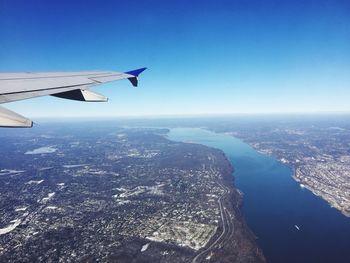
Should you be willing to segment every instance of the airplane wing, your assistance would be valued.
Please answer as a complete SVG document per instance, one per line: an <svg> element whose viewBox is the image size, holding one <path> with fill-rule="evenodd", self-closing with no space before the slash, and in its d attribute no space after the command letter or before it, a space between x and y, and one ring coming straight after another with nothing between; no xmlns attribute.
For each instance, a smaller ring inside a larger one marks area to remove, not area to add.
<svg viewBox="0 0 350 263"><path fill-rule="evenodd" d="M104 96L88 89L93 86L112 81L126 79L130 81L135 88L138 84L138 76L147 68L141 68L136 70L125 72L104 71L88 72L62 72L40 73L0 73L0 104L19 100L48 95L72 100L100 102L109 100ZM33 123L32 121L16 113L2 107L0 107L0 127L32 127Z"/></svg>

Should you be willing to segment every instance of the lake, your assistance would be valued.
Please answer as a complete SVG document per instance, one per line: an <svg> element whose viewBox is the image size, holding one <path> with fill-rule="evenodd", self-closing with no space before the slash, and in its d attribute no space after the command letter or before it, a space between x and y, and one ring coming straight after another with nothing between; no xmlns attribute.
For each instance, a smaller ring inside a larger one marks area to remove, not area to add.
<svg viewBox="0 0 350 263"><path fill-rule="evenodd" d="M350 263L350 218L345 217L337 210L329 206L329 204L306 189L301 188L292 177L293 173L292 169L282 164L272 157L261 154L240 140L228 135L214 133L206 130L194 128L174 128L168 134L169 139L177 141L197 143L220 149L224 152L235 168L233 175L236 187L244 193L242 212L248 225L257 238L257 243L262 249L268 261L274 263L329 262L336 263Z"/></svg>

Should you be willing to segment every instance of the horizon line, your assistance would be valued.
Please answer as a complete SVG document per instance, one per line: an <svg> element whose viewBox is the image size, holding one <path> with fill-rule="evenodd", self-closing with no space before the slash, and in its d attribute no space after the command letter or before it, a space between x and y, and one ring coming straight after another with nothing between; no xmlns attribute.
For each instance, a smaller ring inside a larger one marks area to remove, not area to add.
<svg viewBox="0 0 350 263"><path fill-rule="evenodd" d="M260 112L252 113L248 112L244 113L209 113L187 114L159 114L137 115L104 115L88 116L84 115L66 116L31 116L31 118L40 119L54 119L58 120L63 119L87 119L85 120L94 119L140 119L150 119L181 118L189 118L212 117L226 117L255 116L298 116L302 115L305 116L320 115L318 116L327 115L350 115L350 111L318 111L316 112Z"/></svg>

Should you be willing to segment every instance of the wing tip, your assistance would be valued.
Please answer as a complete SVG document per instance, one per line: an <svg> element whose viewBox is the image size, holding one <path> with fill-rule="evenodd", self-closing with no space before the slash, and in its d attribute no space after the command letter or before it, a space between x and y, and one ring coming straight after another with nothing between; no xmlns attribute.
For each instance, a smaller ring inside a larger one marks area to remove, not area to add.
<svg viewBox="0 0 350 263"><path fill-rule="evenodd" d="M133 76L127 79L132 83L132 85L135 87L139 86L138 85L138 77L141 73L147 69L148 68L145 67L141 68L134 70L126 72L124 73L129 75Z"/></svg>
<svg viewBox="0 0 350 263"><path fill-rule="evenodd" d="M135 77L138 77L139 75L140 74L148 68L146 67L141 68L130 71L124 73L131 75Z"/></svg>

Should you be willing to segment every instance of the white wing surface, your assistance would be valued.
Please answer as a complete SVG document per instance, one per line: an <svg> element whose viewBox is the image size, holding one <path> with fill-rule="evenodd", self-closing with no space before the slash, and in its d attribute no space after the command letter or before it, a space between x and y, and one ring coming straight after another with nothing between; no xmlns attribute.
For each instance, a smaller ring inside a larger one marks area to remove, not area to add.
<svg viewBox="0 0 350 263"><path fill-rule="evenodd" d="M104 83L118 80L127 79L136 87L138 84L138 75L147 68L143 68L126 72L103 71L89 72L69 72L23 73L0 73L0 104L19 100L48 95L68 99L83 101L91 101L98 102L107 101L107 98L100 94L89 90L90 87ZM0 127L32 127L32 121L18 114L4 108L0 106Z"/></svg>

